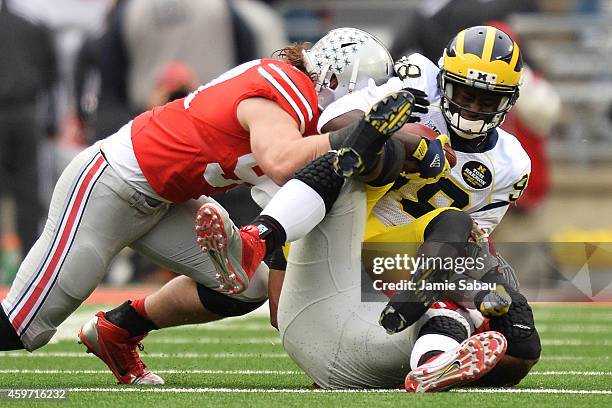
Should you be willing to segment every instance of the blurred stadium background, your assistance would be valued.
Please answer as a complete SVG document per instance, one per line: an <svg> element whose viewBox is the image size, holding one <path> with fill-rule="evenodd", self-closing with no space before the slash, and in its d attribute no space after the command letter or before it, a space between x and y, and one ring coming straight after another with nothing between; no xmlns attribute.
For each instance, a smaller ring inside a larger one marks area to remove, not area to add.
<svg viewBox="0 0 612 408"><path fill-rule="evenodd" d="M266 56L290 41L314 41L330 29L343 26L356 26L377 35L391 50L395 59L410 51L421 51L435 60L450 37L463 27L493 21L502 22L516 35L535 76L522 92L523 104L506 126L513 126L534 161L532 179L522 204L513 208L493 236L532 291L532 300L612 300L612 243L612 226L612 73L612 0L543 0L523 1L501 0L292 0L271 1L237 0L0 0L3 14L9 12L44 30L36 36L16 36L0 23L0 50L32 56L29 63L15 64L13 58L0 58L0 82L16 82L20 87L0 86L0 163L10 169L0 173L0 285L10 284L23 253L32 242L31 223L40 228L56 177L71 158L84 147L112 133L137 112L180 95L245 60ZM106 277L106 285L159 284L172 277L170 272L162 271L126 250ZM21 136L24 125L7 124L6 117L14 116L15 104L35 113L24 122L34 135ZM236 200L244 191L225 198L227 204ZM16 173L21 166L27 174L23 176Z"/></svg>

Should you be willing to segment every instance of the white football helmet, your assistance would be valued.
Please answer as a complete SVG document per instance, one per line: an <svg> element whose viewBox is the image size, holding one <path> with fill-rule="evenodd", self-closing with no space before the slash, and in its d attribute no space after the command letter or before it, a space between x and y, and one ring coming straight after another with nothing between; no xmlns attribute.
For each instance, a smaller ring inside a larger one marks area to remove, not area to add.
<svg viewBox="0 0 612 408"><path fill-rule="evenodd" d="M315 87L319 96L319 106L322 110L334 101L356 89L365 88L369 79L373 79L378 86L393 75L393 59L384 45L372 35L364 31L354 28L338 28L331 31L313 45L311 49L304 51L305 66L308 71L317 75L317 80Z"/></svg>

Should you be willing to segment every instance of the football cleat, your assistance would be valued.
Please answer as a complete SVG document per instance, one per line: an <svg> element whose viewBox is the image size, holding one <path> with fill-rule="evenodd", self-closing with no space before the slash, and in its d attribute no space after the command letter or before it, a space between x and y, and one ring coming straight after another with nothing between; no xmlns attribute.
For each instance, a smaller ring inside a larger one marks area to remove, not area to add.
<svg viewBox="0 0 612 408"><path fill-rule="evenodd" d="M445 352L439 355L432 360L418 367L407 375L405 381L405 388L407 392L430 392L446 390L464 385L481 377L491 370L501 359L505 353L507 345L505 337L500 333L492 331L474 335L467 339L456 348Z"/></svg>
<svg viewBox="0 0 612 408"><path fill-rule="evenodd" d="M230 218L228 213L221 207L212 203L205 203L200 208L195 219L195 229L198 237L197 242L202 249L202 253L208 253L217 272L215 277L220 283L219 291L229 295L239 293L245 290L265 255L266 249L265 241L260 238L258 229L253 225L248 225L238 229Z"/></svg>
<svg viewBox="0 0 612 408"><path fill-rule="evenodd" d="M373 105L357 125L351 135L347 138L338 152L334 164L335 169L338 174L346 178L365 173L367 169L373 168L385 142L410 119L415 103L415 97L408 91L402 90L397 92L392 92Z"/></svg>
<svg viewBox="0 0 612 408"><path fill-rule="evenodd" d="M164 380L160 377L146 368L135 349L143 350L144 348L140 342L146 335L130 337L128 331L107 320L103 312L99 310L93 318L82 326L78 335L80 344L84 344L87 348L87 353L92 353L102 360L110 369L121 384L156 385L164 384Z"/></svg>

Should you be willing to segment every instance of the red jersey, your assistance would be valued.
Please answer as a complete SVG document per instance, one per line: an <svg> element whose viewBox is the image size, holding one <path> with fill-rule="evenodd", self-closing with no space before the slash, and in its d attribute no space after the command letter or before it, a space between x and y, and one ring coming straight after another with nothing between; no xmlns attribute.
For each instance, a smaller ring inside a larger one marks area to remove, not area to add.
<svg viewBox="0 0 612 408"><path fill-rule="evenodd" d="M268 59L262 59L243 64L229 71L185 97L144 113L134 119L131 129L131 138L136 159L145 177L155 192L171 202L183 202L189 199L225 191L244 183L257 184L265 176L259 168L251 151L249 132L243 129L237 118L237 106L243 100L250 97L263 97L274 101L295 120L303 136L317 134L318 109L317 95L311 80L307 75L284 61Z"/></svg>

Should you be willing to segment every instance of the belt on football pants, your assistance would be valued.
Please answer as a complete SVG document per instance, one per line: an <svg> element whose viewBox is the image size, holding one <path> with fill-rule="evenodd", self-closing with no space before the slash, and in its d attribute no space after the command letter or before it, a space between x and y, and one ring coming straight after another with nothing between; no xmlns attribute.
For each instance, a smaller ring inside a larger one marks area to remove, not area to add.
<svg viewBox="0 0 612 408"><path fill-rule="evenodd" d="M124 182L126 186L130 187L134 192L127 200L131 206L136 207L141 207L143 202L152 209L155 209L165 203L152 197L146 195L136 190L126 182L119 177L117 178ZM105 155L104 150L100 149L101 154L105 160L109 165L112 168Z"/></svg>

